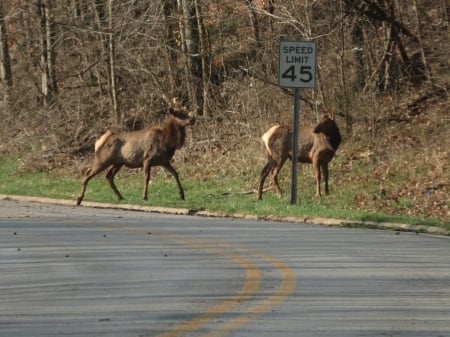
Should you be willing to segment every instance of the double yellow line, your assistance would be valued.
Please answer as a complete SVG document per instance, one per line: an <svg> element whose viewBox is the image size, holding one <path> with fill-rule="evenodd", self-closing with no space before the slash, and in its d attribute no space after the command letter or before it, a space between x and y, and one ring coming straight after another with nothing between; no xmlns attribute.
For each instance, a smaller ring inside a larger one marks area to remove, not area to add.
<svg viewBox="0 0 450 337"><path fill-rule="evenodd" d="M233 296L220 303L213 306L195 318L182 323L156 337L180 337L189 332L200 328L220 315L228 312L234 307L243 302L252 298L260 288L263 277L262 273L258 268L247 256L252 256L276 267L281 276L281 283L276 292L252 306L248 308L246 313L235 317L224 323L209 333L201 336L204 337L222 337L250 322L257 315L267 312L274 306L279 304L295 291L296 285L296 277L295 272L291 269L281 260L275 257L236 245L220 241L207 239L199 239L192 236L181 234L172 234L160 231L152 231L152 237L157 237L186 246L190 246L194 248L215 253L233 261L243 267L246 272L245 282L238 292ZM128 232L139 233L143 231L142 227L127 226L126 228L108 227L111 229Z"/></svg>
<svg viewBox="0 0 450 337"><path fill-rule="evenodd" d="M263 276L261 271L247 257L230 252L229 250L236 251L248 255L252 255L273 265L279 270L282 280L281 285L275 293L259 303L249 308L246 313L233 318L204 337L220 337L225 336L232 331L251 321L257 315L268 311L274 306L280 303L290 295L296 289L296 276L293 270L288 267L284 262L274 257L235 245L218 241L208 240L202 239L202 241L192 238L168 235L163 235L165 239L168 239L184 245L188 245L198 249L212 252L223 256L235 262L243 267L246 271L246 281L239 291L232 297L210 308L199 316L176 326L170 330L157 337L179 337L188 332L197 329L210 321L216 317L228 311L233 307L246 300L250 299L257 292L260 287Z"/></svg>

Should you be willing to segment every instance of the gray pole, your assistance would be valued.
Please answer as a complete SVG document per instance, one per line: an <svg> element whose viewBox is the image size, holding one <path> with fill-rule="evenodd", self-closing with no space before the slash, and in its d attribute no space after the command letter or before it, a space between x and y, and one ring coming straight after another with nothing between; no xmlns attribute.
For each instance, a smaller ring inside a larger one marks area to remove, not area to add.
<svg viewBox="0 0 450 337"><path fill-rule="evenodd" d="M292 171L291 180L292 178L291 185L291 205L295 205L297 202L297 186L298 160L299 127L300 119L299 117L300 113L300 88L295 88L294 103L294 113L292 145Z"/></svg>

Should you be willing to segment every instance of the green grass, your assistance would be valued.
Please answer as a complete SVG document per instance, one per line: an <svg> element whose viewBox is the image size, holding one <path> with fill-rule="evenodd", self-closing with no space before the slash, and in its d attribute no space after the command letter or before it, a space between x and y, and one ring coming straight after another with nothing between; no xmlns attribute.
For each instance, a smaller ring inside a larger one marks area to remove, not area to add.
<svg viewBox="0 0 450 337"><path fill-rule="evenodd" d="M141 173L124 169L117 176L115 181L125 200L117 202L103 176L99 175L91 180L87 188L84 201L89 201L156 206L176 207L221 212L229 215L237 213L264 216L285 216L308 217L316 216L347 219L355 221L390 222L436 226L450 229L450 225L433 218L421 218L404 215L393 215L354 209L350 207L355 194L359 193L357 185L351 185L346 188L335 188L335 183L331 178L331 196L320 198L314 197L314 189L310 172L305 170L300 173L298 191L298 205L291 206L289 200L289 184L288 177L283 176L280 182L285 189L283 198L278 198L273 191L264 192L263 201L257 201L255 193L247 194L239 193L246 189L251 190L257 180L257 176L230 175L220 178L204 177L200 179L187 178L187 173L180 170L180 178L185 191L186 200L180 200L174 179L162 170L156 169L149 187L149 201L142 201L142 190L143 186ZM0 162L0 193L4 194L38 196L75 200L79 192L81 179L77 174L59 174L52 172L29 172L21 173L19 169L20 161L3 158ZM410 201L406 199L400 202L407 205Z"/></svg>

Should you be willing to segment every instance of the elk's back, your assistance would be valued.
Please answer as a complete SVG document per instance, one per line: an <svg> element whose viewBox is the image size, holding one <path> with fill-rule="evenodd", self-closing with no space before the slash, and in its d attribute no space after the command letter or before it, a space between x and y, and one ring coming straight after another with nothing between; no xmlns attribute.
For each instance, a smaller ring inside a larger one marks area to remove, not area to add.
<svg viewBox="0 0 450 337"><path fill-rule="evenodd" d="M97 160L103 162L108 162L112 164L124 165L133 168L142 167L144 161L156 155L161 146L160 145L160 137L158 137L160 130L153 128L151 129L127 132L123 132L112 134L104 138L103 143L99 143L102 137L97 142L99 145L96 151Z"/></svg>

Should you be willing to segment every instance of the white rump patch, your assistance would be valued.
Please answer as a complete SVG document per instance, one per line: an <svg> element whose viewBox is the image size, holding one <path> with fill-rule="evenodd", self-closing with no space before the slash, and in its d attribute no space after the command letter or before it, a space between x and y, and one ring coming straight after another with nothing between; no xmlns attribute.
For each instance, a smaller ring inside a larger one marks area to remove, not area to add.
<svg viewBox="0 0 450 337"><path fill-rule="evenodd" d="M273 134L280 126L281 125L274 125L266 132L262 135L261 139L264 144L267 151L270 157L272 157L272 152L269 146L269 141Z"/></svg>
<svg viewBox="0 0 450 337"><path fill-rule="evenodd" d="M113 133L113 132L109 130L106 132L96 141L95 146L95 154L98 150L105 142Z"/></svg>

